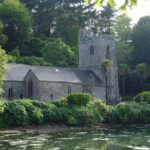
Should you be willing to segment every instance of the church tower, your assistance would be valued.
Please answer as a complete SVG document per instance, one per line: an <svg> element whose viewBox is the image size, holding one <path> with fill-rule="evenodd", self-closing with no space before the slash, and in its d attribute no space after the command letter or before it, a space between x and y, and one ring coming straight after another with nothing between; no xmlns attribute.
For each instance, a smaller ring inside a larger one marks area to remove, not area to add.
<svg viewBox="0 0 150 150"><path fill-rule="evenodd" d="M103 69L102 68L102 64L105 59L110 59L112 62L113 68L108 72L107 87L107 92L106 90L107 96L107 101L114 102L118 102L119 100L118 78L118 72L117 59L116 52L115 43L114 39L110 36L101 34L94 34L90 31L84 29L79 31L79 38L78 36L79 44L79 65L80 69L89 70L90 70L94 71L96 75L100 78L102 82L102 86L106 88L105 73Z"/></svg>

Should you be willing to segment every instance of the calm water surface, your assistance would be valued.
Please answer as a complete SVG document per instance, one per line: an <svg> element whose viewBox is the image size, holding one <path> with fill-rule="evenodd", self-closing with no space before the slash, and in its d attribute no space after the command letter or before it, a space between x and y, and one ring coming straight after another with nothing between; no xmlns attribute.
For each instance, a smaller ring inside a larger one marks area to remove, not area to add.
<svg viewBox="0 0 150 150"><path fill-rule="evenodd" d="M148 126L139 126L119 127L115 127L92 129L71 130L67 131L53 133L29 134L0 134L0 150L150 150L150 126L146 125Z"/></svg>

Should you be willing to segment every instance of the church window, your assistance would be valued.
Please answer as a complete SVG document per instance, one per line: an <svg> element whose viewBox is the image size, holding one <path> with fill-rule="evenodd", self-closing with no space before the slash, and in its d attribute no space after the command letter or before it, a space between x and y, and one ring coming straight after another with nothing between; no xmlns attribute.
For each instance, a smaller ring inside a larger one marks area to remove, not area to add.
<svg viewBox="0 0 150 150"><path fill-rule="evenodd" d="M71 94L71 85L68 85L68 95Z"/></svg>
<svg viewBox="0 0 150 150"><path fill-rule="evenodd" d="M94 47L95 46L91 45L90 50L90 55L94 55Z"/></svg>
<svg viewBox="0 0 150 150"><path fill-rule="evenodd" d="M33 82L30 78L28 88L29 97L32 98L33 96Z"/></svg>
<svg viewBox="0 0 150 150"><path fill-rule="evenodd" d="M110 49L109 45L107 45L106 54L106 59L110 59Z"/></svg>
<svg viewBox="0 0 150 150"><path fill-rule="evenodd" d="M11 100L12 100L14 96L13 89L14 88L9 88L8 91L8 99Z"/></svg>

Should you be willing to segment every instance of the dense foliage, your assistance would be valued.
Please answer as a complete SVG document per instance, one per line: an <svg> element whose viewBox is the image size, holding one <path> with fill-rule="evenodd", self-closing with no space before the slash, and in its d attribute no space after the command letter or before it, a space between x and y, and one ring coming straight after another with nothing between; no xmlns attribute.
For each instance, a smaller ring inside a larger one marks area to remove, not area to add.
<svg viewBox="0 0 150 150"><path fill-rule="evenodd" d="M3 3L0 3L0 20L2 20L4 27L4 33L8 38L8 43L10 44L7 44L3 47L8 51L10 51L18 46L21 46L25 43L24 42L28 40L31 32L31 28L32 22L28 9L23 5L18 1L20 0L4 0Z"/></svg>
<svg viewBox="0 0 150 150"><path fill-rule="evenodd" d="M138 102L148 102L146 103L150 104L150 92L143 92L138 94L137 94L135 98L135 101Z"/></svg>
<svg viewBox="0 0 150 150"><path fill-rule="evenodd" d="M89 94L82 93L78 93L76 94L71 94L67 96L67 100L68 104L80 106L86 106L91 100L91 95Z"/></svg>
<svg viewBox="0 0 150 150"><path fill-rule="evenodd" d="M7 57L4 50L3 49L2 50L0 46L0 95L2 91L2 88L4 76L6 74L7 70L5 67L5 64L7 60Z"/></svg>
<svg viewBox="0 0 150 150"><path fill-rule="evenodd" d="M27 100L23 100L5 101L0 103L0 127L24 126L28 125L49 124L55 123L55 124L78 125L88 125L93 124L91 125L102 123L118 123L125 124L146 123L150 123L150 119L149 115L150 111L150 105L145 102L137 103L121 103L115 106L107 105L100 100L96 99L92 101L85 106L70 105L65 99L59 100L59 106L58 103L58 99L57 102L54 100L56 102L51 101L51 103L46 103L34 100Z"/></svg>

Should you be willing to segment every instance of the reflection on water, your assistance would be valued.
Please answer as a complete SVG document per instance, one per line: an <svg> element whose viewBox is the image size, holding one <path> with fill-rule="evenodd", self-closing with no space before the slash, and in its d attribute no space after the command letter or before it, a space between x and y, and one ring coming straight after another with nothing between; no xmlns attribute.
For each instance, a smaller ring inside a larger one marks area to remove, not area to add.
<svg viewBox="0 0 150 150"><path fill-rule="evenodd" d="M6 134L0 135L0 150L21 150L19 149L26 150L79 150L150 150L150 126L135 126L133 127L129 127L123 128L119 127L105 128L94 129L74 130L62 132L54 133L30 134Z"/></svg>

